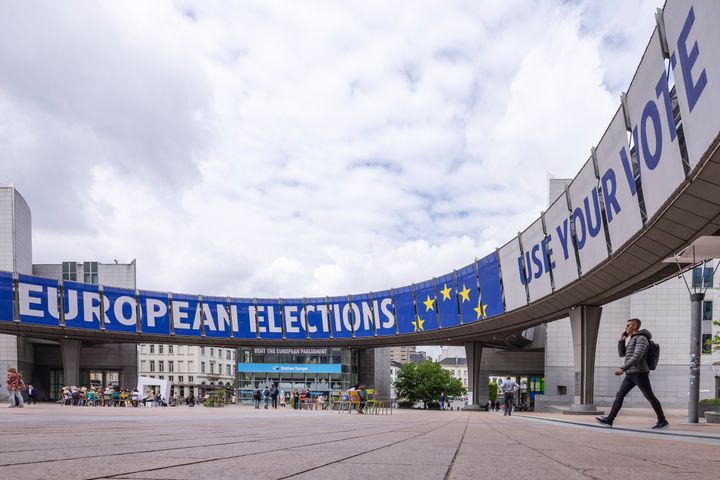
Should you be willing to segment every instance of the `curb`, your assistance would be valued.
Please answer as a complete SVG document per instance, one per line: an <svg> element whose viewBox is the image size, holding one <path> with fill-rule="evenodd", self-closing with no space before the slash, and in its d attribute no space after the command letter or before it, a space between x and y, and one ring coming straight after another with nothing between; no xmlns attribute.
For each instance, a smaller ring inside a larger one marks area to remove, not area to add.
<svg viewBox="0 0 720 480"><path fill-rule="evenodd" d="M711 434L691 433L663 430L659 431L650 429L644 429L628 427L616 426L610 428L599 425L569 420L540 417L528 415L517 415L518 418L522 418L573 425L591 428L595 428L609 431L614 430L663 436L691 438L698 439L720 441L720 434L715 435Z"/></svg>

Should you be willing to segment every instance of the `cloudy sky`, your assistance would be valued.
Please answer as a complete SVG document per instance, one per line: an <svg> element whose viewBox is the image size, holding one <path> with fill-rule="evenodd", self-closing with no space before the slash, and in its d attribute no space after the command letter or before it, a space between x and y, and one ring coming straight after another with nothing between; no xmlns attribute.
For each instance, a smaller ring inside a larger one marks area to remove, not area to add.
<svg viewBox="0 0 720 480"><path fill-rule="evenodd" d="M22 2L0 0L0 184L17 186L33 212L33 254L35 263L94 260L127 262L137 258L139 288L238 296L297 296L334 295L383 289L420 281L464 265L504 244L539 215L547 200L547 177L573 177L602 135L632 77L654 25L654 10L662 1L386 1L127 2Z"/></svg>

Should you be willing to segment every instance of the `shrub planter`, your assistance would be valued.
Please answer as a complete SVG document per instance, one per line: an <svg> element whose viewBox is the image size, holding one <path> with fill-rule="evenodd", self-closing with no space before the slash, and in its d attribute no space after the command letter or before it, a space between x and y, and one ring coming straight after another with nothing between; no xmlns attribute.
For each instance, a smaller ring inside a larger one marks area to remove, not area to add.
<svg viewBox="0 0 720 480"><path fill-rule="evenodd" d="M710 402L704 401L706 402L700 401L698 409L698 413L699 417L703 417L706 412L716 412L720 411L720 402L716 402L712 401ZM714 400L716 399L711 399Z"/></svg>
<svg viewBox="0 0 720 480"><path fill-rule="evenodd" d="M708 411L704 413L705 418L707 423L716 423L720 424L720 411Z"/></svg>

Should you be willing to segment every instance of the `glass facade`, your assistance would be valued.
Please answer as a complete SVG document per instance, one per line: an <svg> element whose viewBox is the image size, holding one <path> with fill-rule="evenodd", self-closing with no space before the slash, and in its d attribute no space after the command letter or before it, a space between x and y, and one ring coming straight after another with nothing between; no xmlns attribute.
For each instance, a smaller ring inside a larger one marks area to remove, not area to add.
<svg viewBox="0 0 720 480"><path fill-rule="evenodd" d="M269 386L275 383L287 398L293 390L309 390L312 395L333 394L347 389L352 385L357 383L357 353L347 348L284 348L242 347L237 349L237 370L238 402L251 404L253 389Z"/></svg>

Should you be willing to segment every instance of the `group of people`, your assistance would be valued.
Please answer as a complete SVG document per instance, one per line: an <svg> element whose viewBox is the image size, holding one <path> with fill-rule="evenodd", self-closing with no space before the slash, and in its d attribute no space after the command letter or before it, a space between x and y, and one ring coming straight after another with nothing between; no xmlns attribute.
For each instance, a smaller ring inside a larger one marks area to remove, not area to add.
<svg viewBox="0 0 720 480"><path fill-rule="evenodd" d="M258 386L253 392L252 398L255 409L260 409L261 405L264 405L264 409L272 408L277 409L279 404L282 408L288 404L294 409L314 409L318 410L326 408L328 399L327 395L323 394L314 396L308 389L297 390L297 389L292 390L287 397L285 392L278 388L274 383L270 385L262 387Z"/></svg>
<svg viewBox="0 0 720 480"><path fill-rule="evenodd" d="M262 389L258 386L253 393L253 401L255 409L259 409L262 401L264 401L264 408L268 409L271 404L273 409L277 409L278 403L278 397L284 397L284 395L277 387L274 383L270 387L266 386Z"/></svg>
<svg viewBox="0 0 720 480"><path fill-rule="evenodd" d="M99 387L89 387L66 386L62 388L62 398L59 402L63 405L72 406L104 406L108 407L115 406L132 407L147 406L150 404L157 406L167 406L167 401L158 391L150 390L144 395L139 392L137 388L131 390L115 386L109 386L105 388Z"/></svg>
<svg viewBox="0 0 720 480"><path fill-rule="evenodd" d="M323 409L327 408L328 398L326 394L315 395L314 397L308 388L303 390L293 390L290 395L289 402L293 409L323 410Z"/></svg>

